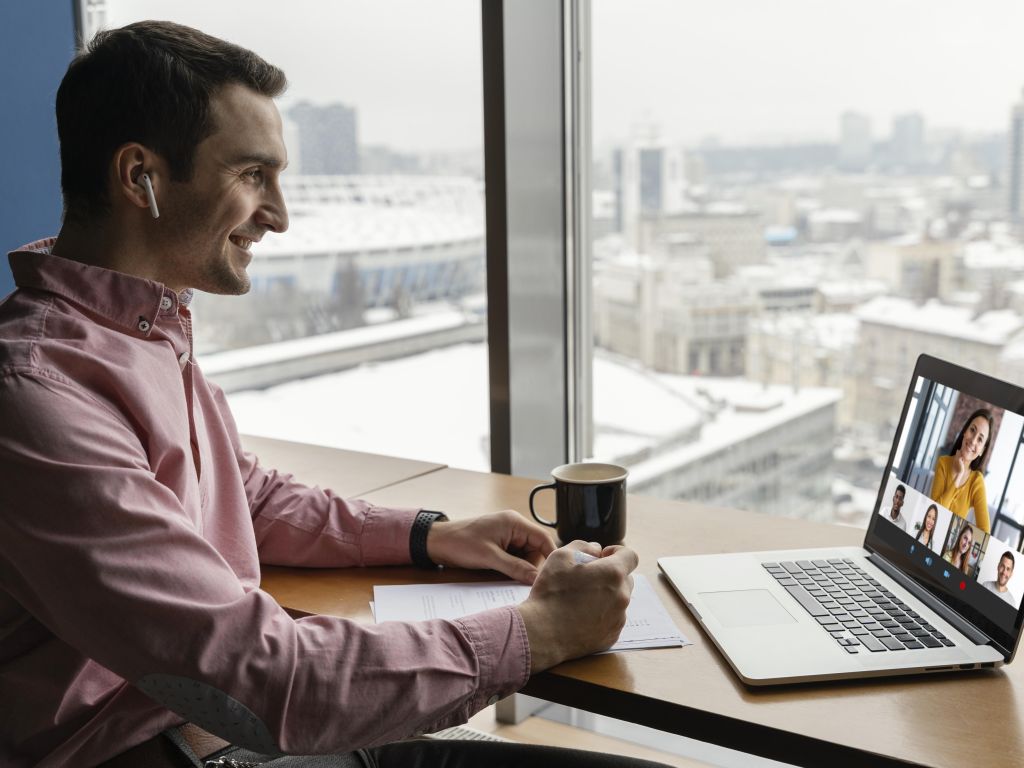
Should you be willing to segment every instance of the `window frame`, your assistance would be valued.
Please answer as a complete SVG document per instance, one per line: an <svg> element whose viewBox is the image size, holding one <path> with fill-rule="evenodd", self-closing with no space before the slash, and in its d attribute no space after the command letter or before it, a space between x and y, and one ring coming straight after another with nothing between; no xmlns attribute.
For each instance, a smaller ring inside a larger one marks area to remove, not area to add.
<svg viewBox="0 0 1024 768"><path fill-rule="evenodd" d="M590 12L588 0L493 0L482 0L488 311L492 471L542 477L555 465L583 459L592 453L592 353L589 172L590 160Z"/></svg>
<svg viewBox="0 0 1024 768"><path fill-rule="evenodd" d="M544 477L553 466L590 457L593 452L592 373L593 354L590 221L591 107L590 0L481 0L483 86L488 349L491 471ZM73 0L78 49L104 21L106 0Z"/></svg>

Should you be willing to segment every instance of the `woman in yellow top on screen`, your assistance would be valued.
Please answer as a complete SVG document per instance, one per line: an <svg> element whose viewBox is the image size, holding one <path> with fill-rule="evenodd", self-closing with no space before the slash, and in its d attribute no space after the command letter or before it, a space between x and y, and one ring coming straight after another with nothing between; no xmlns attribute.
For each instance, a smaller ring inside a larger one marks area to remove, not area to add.
<svg viewBox="0 0 1024 768"><path fill-rule="evenodd" d="M934 479L930 495L932 499L962 518L967 518L969 508L974 507L976 525L987 533L991 531L984 479L980 470L987 458L993 425L993 417L988 409L978 409L968 418L960 432L948 456L940 456L936 462Z"/></svg>

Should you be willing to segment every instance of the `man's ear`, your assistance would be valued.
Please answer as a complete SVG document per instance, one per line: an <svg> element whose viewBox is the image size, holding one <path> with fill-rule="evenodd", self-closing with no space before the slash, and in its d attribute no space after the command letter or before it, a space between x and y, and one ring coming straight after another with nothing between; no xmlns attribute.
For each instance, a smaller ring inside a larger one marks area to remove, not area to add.
<svg viewBox="0 0 1024 768"><path fill-rule="evenodd" d="M111 163L112 203L116 210L119 200L131 208L148 211L155 219L159 214L156 204L163 177L162 164L155 153L138 143L133 142L121 146L115 152ZM143 178L143 174L148 178L148 185Z"/></svg>

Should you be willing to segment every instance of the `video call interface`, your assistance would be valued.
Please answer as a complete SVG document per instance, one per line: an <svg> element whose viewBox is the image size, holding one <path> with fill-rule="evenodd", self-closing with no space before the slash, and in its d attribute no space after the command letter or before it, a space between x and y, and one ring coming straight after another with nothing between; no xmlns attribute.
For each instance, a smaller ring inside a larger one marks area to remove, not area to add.
<svg viewBox="0 0 1024 768"><path fill-rule="evenodd" d="M999 517L1016 520L1024 486L1024 417L923 377L917 377L912 400L882 494L878 514L888 525L875 533L884 533L887 541L899 540L916 568L924 570L932 581L973 606L999 625L1011 631L1024 594L1024 556L1012 543L996 537L996 531L1016 543L1020 537L1017 529Z"/></svg>

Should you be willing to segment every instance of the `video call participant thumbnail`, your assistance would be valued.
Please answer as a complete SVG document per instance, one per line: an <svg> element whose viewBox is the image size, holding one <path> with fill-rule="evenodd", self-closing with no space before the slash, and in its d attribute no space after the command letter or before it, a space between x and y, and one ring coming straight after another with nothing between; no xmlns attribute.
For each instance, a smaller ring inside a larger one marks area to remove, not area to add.
<svg viewBox="0 0 1024 768"><path fill-rule="evenodd" d="M988 456L993 425L993 417L990 410L982 408L971 414L962 427L948 455L939 457L936 462L934 479L930 495L932 499L966 520L970 507L974 508L976 525L988 534L991 530L984 479L981 470Z"/></svg>
<svg viewBox="0 0 1024 768"><path fill-rule="evenodd" d="M1008 588L1008 584L1012 576L1015 565L1014 555L1008 549L1000 558L997 568L996 579L992 581L987 581L983 583L984 587L990 590L1002 599L1016 608L1018 605L1018 600Z"/></svg>
<svg viewBox="0 0 1024 768"><path fill-rule="evenodd" d="M964 523L952 547L948 548L943 555L943 559L950 563L956 569L967 575L970 574L969 558L974 538L974 534L972 526L968 523Z"/></svg>
<svg viewBox="0 0 1024 768"><path fill-rule="evenodd" d="M880 514L887 520L900 528L905 532L908 532L908 524L901 512L906 498L906 489L904 485L900 484L896 488L893 494L890 506L882 509Z"/></svg>
<svg viewBox="0 0 1024 768"><path fill-rule="evenodd" d="M920 543L931 549L934 549L933 542L938 519L938 506L933 503L928 506L920 528L915 538Z"/></svg>

